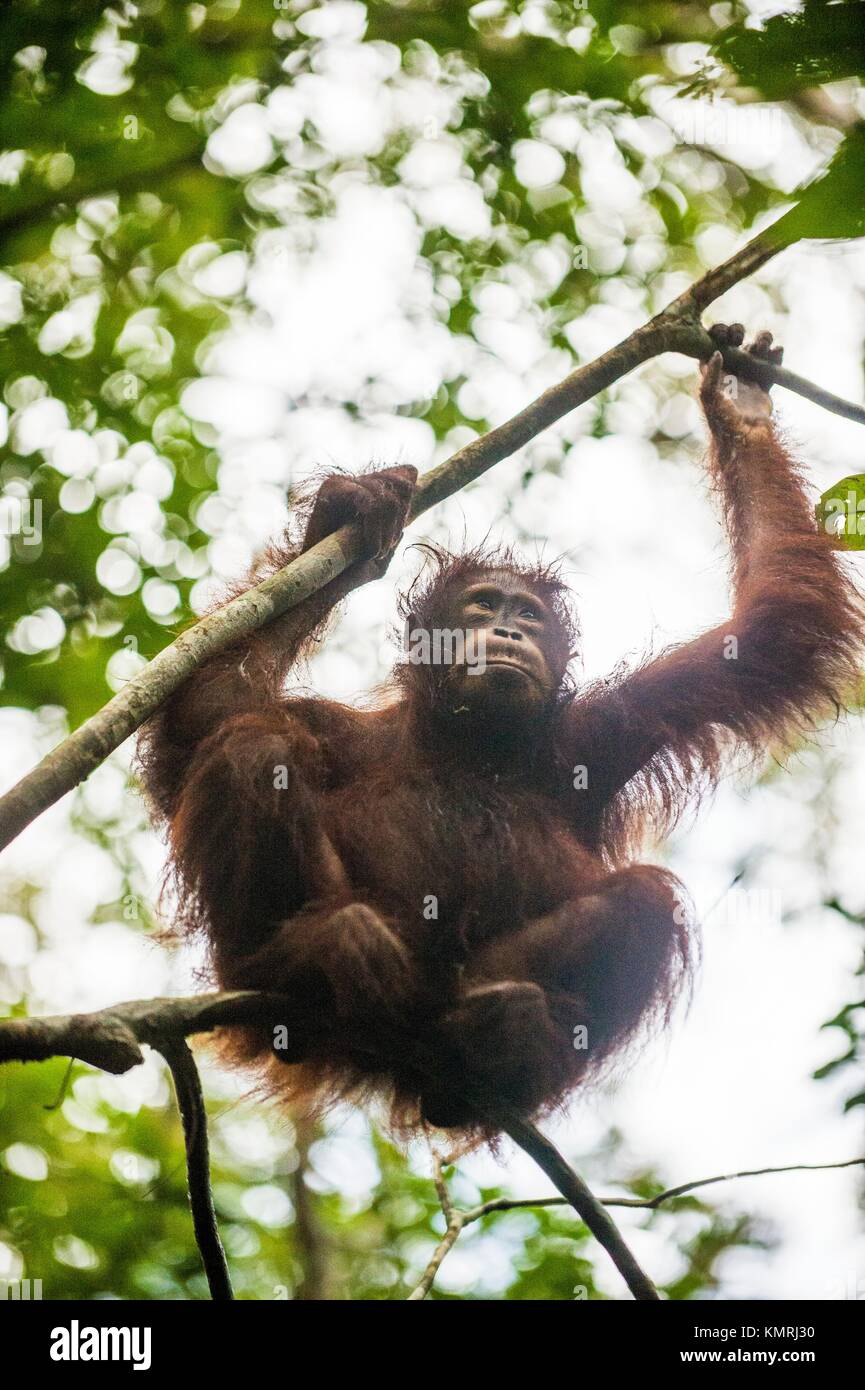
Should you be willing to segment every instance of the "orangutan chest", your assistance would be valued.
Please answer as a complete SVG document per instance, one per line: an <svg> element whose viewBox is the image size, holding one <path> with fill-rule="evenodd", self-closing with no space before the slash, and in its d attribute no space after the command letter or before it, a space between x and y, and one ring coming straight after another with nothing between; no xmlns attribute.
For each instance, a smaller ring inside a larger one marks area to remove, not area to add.
<svg viewBox="0 0 865 1390"><path fill-rule="evenodd" d="M405 917L456 923L482 937L548 911L568 898L584 878L588 856L568 830L554 804L536 792L518 794L493 782L470 787L418 782L376 788L361 800L342 793L327 813L327 823L335 827L336 846L354 888L369 892L382 908Z"/></svg>

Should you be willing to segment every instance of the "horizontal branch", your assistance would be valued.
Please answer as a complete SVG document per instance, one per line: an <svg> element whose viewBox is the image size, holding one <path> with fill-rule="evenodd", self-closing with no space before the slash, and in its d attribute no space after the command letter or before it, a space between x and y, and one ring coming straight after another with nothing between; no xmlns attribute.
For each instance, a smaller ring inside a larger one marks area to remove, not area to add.
<svg viewBox="0 0 865 1390"><path fill-rule="evenodd" d="M234 1298L226 1259L219 1235L211 1188L206 1113L198 1070L185 1038L190 1034L209 1031L218 1026L256 1022L266 1027L285 1022L286 1015L294 1014L289 1027L306 1034L313 1018L302 1019L285 996L239 991L216 994L124 1002L94 1013L0 1020L0 1062L44 1060L55 1055L70 1057L119 1075L144 1061L141 1045L148 1044L162 1054L172 1074L183 1127L189 1194L195 1236L213 1300L225 1301Z"/></svg>
<svg viewBox="0 0 865 1390"><path fill-rule="evenodd" d="M0 1061L39 1061L54 1055L74 1057L113 1073L122 1073L144 1060L139 1045L147 1043L164 1054L174 1077L183 1120L195 1231L214 1297L232 1297L213 1211L207 1163L206 1127L194 1064L185 1041L186 1036L223 1026L253 1022L263 1027L286 1024L292 1033L291 1041L303 1041L314 1029L317 1014L297 1009L288 996L236 991L189 997L128 1001L92 1014L0 1020ZM657 1299L657 1292L634 1259L613 1222L583 1182L546 1138L532 1125L514 1113L501 1114L494 1121L541 1166L611 1256L637 1299Z"/></svg>
<svg viewBox="0 0 865 1390"><path fill-rule="evenodd" d="M162 1051L186 1037L222 1026L255 1023L265 1026L285 1026L302 1038L314 1024L314 1014L301 1011L287 996L248 991L230 991L197 995L121 1002L95 1013L0 1019L0 1063L9 1061L30 1062L57 1056L72 1057L117 1075L144 1061L140 1046L145 1044Z"/></svg>
<svg viewBox="0 0 865 1390"><path fill-rule="evenodd" d="M651 1210L659 1209L668 1202L708 1186L744 1178L799 1172L839 1170L854 1167L865 1167L865 1156L852 1159L818 1164L803 1163L737 1171L690 1181L665 1190L652 1198L602 1197L598 1199L604 1206ZM560 1196L540 1198L495 1198L463 1213L473 1221L495 1212L542 1206L559 1206L568 1205L566 1199Z"/></svg>
<svg viewBox="0 0 865 1390"><path fill-rule="evenodd" d="M172 1070L183 1117L196 1234L215 1297L231 1298L210 1195L204 1110L194 1064L183 1039L224 1026L255 1023L263 1027L287 1026L292 1041L303 1041L315 1026L316 1013L299 1008L288 996L247 991L227 991L200 995L127 1001L93 1013L0 1020L0 1063L39 1061L55 1056L72 1057L117 1075L144 1061L141 1046L147 1044L164 1054ZM595 1197L550 1141L530 1123L512 1112L502 1112L496 1122L547 1174L562 1196L536 1199L497 1198L465 1211L453 1206L437 1164L436 1185L448 1225L445 1234L411 1299L424 1299L440 1265L465 1226L492 1212L535 1206L571 1205L611 1256L637 1299L657 1300L657 1290L637 1264L605 1207L617 1206L651 1210L699 1188L739 1178L795 1171L815 1171L865 1165L865 1157L831 1164L805 1164L749 1170L700 1179L671 1188L652 1198Z"/></svg>
<svg viewBox="0 0 865 1390"><path fill-rule="evenodd" d="M0 800L0 850L10 843L31 821L77 785L132 734L207 659L291 609L336 578L360 556L357 536L352 526L344 526L272 576L183 632L101 709L51 752ZM707 305L776 254L788 244L768 228L718 268L713 269L663 311L592 362L578 368L504 424L475 439L419 479L409 521L477 479L492 466L516 452L545 429L650 358L669 350L703 360L716 348L698 318ZM865 423L865 410L822 390L785 369L768 365L759 368L762 381L785 386L836 412ZM750 361L738 349L725 349L724 358L731 371Z"/></svg>

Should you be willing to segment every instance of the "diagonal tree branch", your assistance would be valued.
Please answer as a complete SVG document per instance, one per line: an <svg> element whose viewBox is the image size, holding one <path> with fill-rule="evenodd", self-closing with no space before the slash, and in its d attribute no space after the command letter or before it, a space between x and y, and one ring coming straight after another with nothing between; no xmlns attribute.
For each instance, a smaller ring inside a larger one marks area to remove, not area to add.
<svg viewBox="0 0 865 1390"><path fill-rule="evenodd" d="M640 1267L609 1214L583 1181L550 1141L531 1123L514 1112L506 1117L503 1128L516 1144L531 1156L582 1219L588 1228L610 1256L637 1301L655 1301L660 1299L656 1287Z"/></svg>
<svg viewBox="0 0 865 1390"><path fill-rule="evenodd" d="M354 529L346 525L284 568L187 630L161 652L109 702L48 755L0 800L0 850L36 817L72 789L129 737L204 660L295 606L335 578L360 557ZM716 347L698 318L707 305L791 243L771 226L720 266L710 271L661 313L593 361L576 369L507 422L473 441L419 480L409 521L461 489L537 436L540 432L650 358L671 350L704 360ZM865 409L831 395L783 368L766 365L760 372L765 383L778 383L854 420L865 423ZM723 358L731 371L752 361L736 349L726 349Z"/></svg>
<svg viewBox="0 0 865 1390"><path fill-rule="evenodd" d="M806 1163L766 1167L749 1170L742 1170L687 1182L663 1191L651 1198L604 1197L599 1199L604 1206L612 1206L651 1210L660 1209L665 1203L705 1187L738 1179L795 1172L815 1171L826 1171L865 1166L865 1156L852 1159L819 1164ZM519 1199L497 1198L472 1209L472 1220L490 1213L513 1209L523 1206L536 1207L540 1205L567 1205L566 1199L558 1196L538 1199Z"/></svg>

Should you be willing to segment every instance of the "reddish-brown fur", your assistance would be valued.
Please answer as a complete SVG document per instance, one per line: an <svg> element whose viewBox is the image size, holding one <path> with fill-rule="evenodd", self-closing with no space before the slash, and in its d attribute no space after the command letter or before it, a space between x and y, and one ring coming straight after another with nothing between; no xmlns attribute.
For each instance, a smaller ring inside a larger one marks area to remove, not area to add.
<svg viewBox="0 0 865 1390"><path fill-rule="evenodd" d="M502 1104L533 1114L557 1103L651 1023L665 1020L689 973L693 937L679 884L668 871L627 861L648 827L669 827L689 797L718 777L728 750L739 744L757 755L840 705L857 668L863 633L862 610L827 537L818 533L798 472L769 421L751 416L723 393L717 359L704 375L703 401L713 438L711 470L725 509L733 553L734 608L730 621L616 680L575 692L565 673L576 638L565 589L553 569L521 565L508 553L434 554L430 577L405 598L416 628L444 626L473 583L497 576L538 596L549 616L538 643L553 681L549 697L525 710L482 704L455 711L442 668L401 663L382 707L364 712L326 700L285 694L282 685L356 575L344 579L200 669L148 724L141 743L142 770L155 811L169 822L172 860L184 926L207 935L219 984L284 992L292 1001L289 1044L274 1055L269 1030L235 1030L232 1055L262 1063L269 1086L288 1097L321 1105L336 1097L386 1095L396 1127L409 1128L422 1120L489 1134ZM318 494L303 544L305 548L348 519L360 519L372 573L398 540L413 485L413 470L395 469L357 479L331 478ZM286 539L247 582L289 561L297 551ZM587 1026L588 1049L573 1046L578 1026ZM574 769L585 766L589 785L574 788ZM742 340L735 330L717 329L718 342ZM752 350L771 357L765 338Z"/></svg>

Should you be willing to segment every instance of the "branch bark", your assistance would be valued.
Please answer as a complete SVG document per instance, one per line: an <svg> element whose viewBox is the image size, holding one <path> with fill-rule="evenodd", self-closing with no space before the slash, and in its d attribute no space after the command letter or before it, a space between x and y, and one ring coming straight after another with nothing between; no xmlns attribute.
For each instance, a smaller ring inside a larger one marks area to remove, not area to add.
<svg viewBox="0 0 865 1390"><path fill-rule="evenodd" d="M611 1217L585 1183L554 1146L535 1126L518 1115L512 1114L505 1118L503 1129L542 1169L610 1256L637 1301L657 1301L660 1297L654 1284L640 1267Z"/></svg>
<svg viewBox="0 0 865 1390"><path fill-rule="evenodd" d="M301 1274L294 1290L294 1301L328 1301L330 1278L328 1236L318 1216L314 1194L306 1180L310 1167L309 1151L319 1132L317 1123L302 1115L292 1114L291 1118L295 1131L296 1165L290 1176L290 1188L294 1211L293 1234L301 1260Z"/></svg>
<svg viewBox="0 0 865 1390"><path fill-rule="evenodd" d="M105 706L50 753L0 800L0 851L34 819L79 783L118 747L208 658L300 603L342 573L360 555L353 527L342 527L285 568L187 630L161 652ZM791 243L770 227L721 265L708 272L663 311L592 362L578 368L505 423L473 441L423 476L418 485L409 519L413 521L437 503L465 487L498 462L512 455L547 427L649 359L670 350L701 360L710 356L715 347L698 316L712 302ZM834 396L785 369L767 365L760 371L765 384L777 383L853 420L865 423L865 409ZM739 349L727 349L723 357L731 372L747 361Z"/></svg>
<svg viewBox="0 0 865 1390"><path fill-rule="evenodd" d="M188 1187L195 1237L202 1259L212 1300L217 1301L231 1301L234 1297L226 1258L219 1234L211 1187L206 1110L199 1074L192 1054L184 1038L164 1044L161 1050L172 1075L183 1127L187 1166Z"/></svg>
<svg viewBox="0 0 865 1390"><path fill-rule="evenodd" d="M94 1013L0 1020L0 1063L38 1061L55 1056L68 1056L118 1075L143 1061L142 1043L162 1051L188 1036L223 1026L251 1023L274 1026L287 1024L302 1037L314 1024L314 1015L297 1008L286 996L246 991L230 991L198 995L121 1002Z"/></svg>

